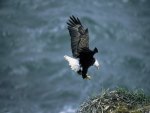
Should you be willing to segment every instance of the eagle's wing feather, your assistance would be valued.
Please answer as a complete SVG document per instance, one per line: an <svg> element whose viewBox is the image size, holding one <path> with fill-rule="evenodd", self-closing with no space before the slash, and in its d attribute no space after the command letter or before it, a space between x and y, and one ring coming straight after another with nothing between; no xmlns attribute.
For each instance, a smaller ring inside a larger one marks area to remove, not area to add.
<svg viewBox="0 0 150 113"><path fill-rule="evenodd" d="M71 37L71 45L73 56L74 57L78 58L77 57L79 56L80 50L82 50L84 48L89 48L89 40L88 29L84 29L84 28L81 23L79 19L74 17L73 15L72 18L71 16L68 22L67 21L69 33Z"/></svg>

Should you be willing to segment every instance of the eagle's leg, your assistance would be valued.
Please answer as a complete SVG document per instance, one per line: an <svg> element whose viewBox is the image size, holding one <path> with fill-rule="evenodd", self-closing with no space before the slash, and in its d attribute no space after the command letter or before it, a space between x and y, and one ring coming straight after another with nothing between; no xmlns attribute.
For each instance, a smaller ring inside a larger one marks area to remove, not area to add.
<svg viewBox="0 0 150 113"><path fill-rule="evenodd" d="M81 69L76 72L80 75L82 75L82 73Z"/></svg>
<svg viewBox="0 0 150 113"><path fill-rule="evenodd" d="M82 71L82 78L85 79L90 79L92 78L88 75L87 74L88 68L84 67Z"/></svg>

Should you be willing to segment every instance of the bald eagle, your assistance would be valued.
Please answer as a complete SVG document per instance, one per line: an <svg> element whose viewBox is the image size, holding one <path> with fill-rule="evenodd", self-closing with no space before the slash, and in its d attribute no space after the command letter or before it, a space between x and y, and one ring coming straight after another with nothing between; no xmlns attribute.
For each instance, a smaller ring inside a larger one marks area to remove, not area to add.
<svg viewBox="0 0 150 113"><path fill-rule="evenodd" d="M97 67L99 70L99 64L98 60L97 60L93 57L95 53L98 53L98 49L96 47L92 50L89 49L89 36L87 27L86 30L82 25L78 17L76 18L73 16L71 16L68 21L67 23L69 32L71 39L71 46L73 57L70 57L66 55L64 57L67 62L68 60L69 66L70 64L71 69L78 73L78 74L83 76L81 77L84 79L90 79L90 76L86 73L88 72L88 68L93 65Z"/></svg>

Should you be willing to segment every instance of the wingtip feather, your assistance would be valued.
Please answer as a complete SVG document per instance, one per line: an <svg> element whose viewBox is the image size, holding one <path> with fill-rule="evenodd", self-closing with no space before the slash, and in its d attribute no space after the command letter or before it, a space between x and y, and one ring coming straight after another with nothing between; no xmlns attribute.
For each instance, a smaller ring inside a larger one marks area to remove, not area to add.
<svg viewBox="0 0 150 113"><path fill-rule="evenodd" d="M69 17L71 18L67 21L70 21L66 24L71 23L68 25L72 26L79 25L77 24L82 25L78 17L77 18L73 15Z"/></svg>

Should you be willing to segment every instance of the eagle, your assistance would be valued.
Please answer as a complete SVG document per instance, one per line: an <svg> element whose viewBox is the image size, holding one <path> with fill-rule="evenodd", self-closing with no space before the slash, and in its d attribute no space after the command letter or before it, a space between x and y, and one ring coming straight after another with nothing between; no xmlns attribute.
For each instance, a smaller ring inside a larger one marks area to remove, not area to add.
<svg viewBox="0 0 150 113"><path fill-rule="evenodd" d="M94 56L97 52L98 54L98 49L95 47L92 51L89 47L89 37L88 28L85 29L82 24L78 17L74 17L72 14L69 19L67 23L68 27L68 29L71 39L71 48L73 57L72 57L65 55L64 57L66 61L68 61L69 64L72 70L76 72L80 75L82 75L82 78L84 79L88 79L92 78L87 74L89 66L93 66L97 67L98 70L99 68L99 64L98 60L94 58Z"/></svg>

